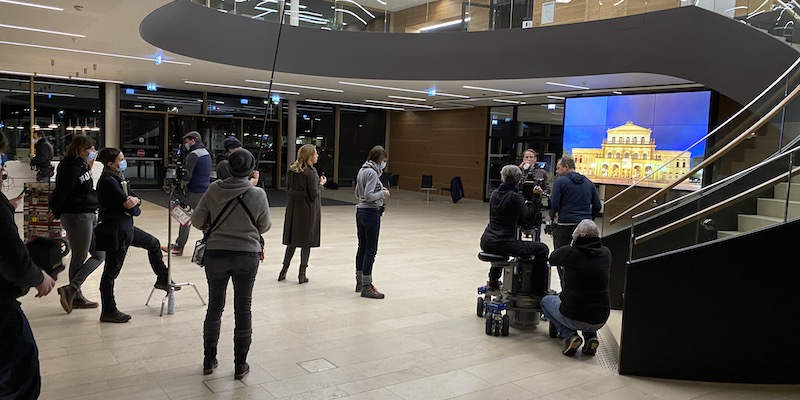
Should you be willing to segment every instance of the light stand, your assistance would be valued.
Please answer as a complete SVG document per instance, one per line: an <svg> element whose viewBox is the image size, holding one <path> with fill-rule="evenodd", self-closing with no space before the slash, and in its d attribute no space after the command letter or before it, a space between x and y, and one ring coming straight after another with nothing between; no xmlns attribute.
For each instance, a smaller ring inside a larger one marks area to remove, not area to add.
<svg viewBox="0 0 800 400"><path fill-rule="evenodd" d="M168 215L167 256L167 267L168 273L167 275L168 289L164 297L162 298L160 312L159 316L164 316L165 303L167 306L167 314L175 314L175 292L181 288L187 286L191 286L195 291L204 306L206 304L195 284L190 282L176 283L172 282L172 265L171 267L172 243L171 231L172 225L172 217L171 212L174 199L174 194L175 184L169 183L167 211ZM176 173L172 172L172 178L168 171L166 180L169 182L174 182ZM151 291L145 304L147 306L155 290L155 286Z"/></svg>

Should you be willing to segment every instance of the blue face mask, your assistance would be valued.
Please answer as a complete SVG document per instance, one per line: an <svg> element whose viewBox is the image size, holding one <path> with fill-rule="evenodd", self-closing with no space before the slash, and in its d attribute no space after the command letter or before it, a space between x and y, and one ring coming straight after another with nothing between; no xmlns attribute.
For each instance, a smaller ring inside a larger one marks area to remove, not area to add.
<svg viewBox="0 0 800 400"><path fill-rule="evenodd" d="M93 151L89 153L88 157L88 161L94 161L97 155L97 152L95 151Z"/></svg>
<svg viewBox="0 0 800 400"><path fill-rule="evenodd" d="M386 168L387 164L387 163L388 162L385 161L381 162L379 167L380 167L381 170L384 170Z"/></svg>
<svg viewBox="0 0 800 400"><path fill-rule="evenodd" d="M121 172L125 170L126 170L127 166L127 160L122 160L119 165L118 168L119 171Z"/></svg>

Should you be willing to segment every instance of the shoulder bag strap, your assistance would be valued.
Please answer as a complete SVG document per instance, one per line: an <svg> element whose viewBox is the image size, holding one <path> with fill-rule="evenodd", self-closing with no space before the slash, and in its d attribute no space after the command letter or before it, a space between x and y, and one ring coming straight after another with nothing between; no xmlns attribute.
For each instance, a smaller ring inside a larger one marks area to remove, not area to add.
<svg viewBox="0 0 800 400"><path fill-rule="evenodd" d="M256 229L258 229L255 219L249 209L243 201L242 198L245 195L243 194L237 197L238 201L244 209L251 221L251 222ZM264 243L264 239L262 238L264 237L259 234L259 240L261 244L263 250Z"/></svg>
<svg viewBox="0 0 800 400"><path fill-rule="evenodd" d="M220 221L221 223L220 219L228 208L233 202L236 199L232 199L228 202L227 202L218 215L211 224L204 234L204 240L208 240L207 239L210 234L217 226ZM230 214L229 212L228 217Z"/></svg>

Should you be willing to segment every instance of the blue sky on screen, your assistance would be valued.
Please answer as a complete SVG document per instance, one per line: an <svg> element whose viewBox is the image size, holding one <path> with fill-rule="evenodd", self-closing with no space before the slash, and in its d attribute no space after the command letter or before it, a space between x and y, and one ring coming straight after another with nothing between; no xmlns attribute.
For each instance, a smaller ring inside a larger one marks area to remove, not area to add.
<svg viewBox="0 0 800 400"><path fill-rule="evenodd" d="M564 126L564 149L572 154L572 148L600 148L602 140L606 135L606 130L622 125L629 121L635 124L652 130L652 136L656 142L656 150L685 150L708 132L710 97L710 91L693 92L608 96L571 98L566 99ZM703 156L705 151L705 142L691 149L692 157Z"/></svg>

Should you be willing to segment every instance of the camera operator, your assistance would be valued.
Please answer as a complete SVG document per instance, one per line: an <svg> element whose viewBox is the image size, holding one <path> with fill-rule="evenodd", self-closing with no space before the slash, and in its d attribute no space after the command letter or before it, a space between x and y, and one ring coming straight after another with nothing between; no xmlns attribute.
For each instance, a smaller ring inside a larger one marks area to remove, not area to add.
<svg viewBox="0 0 800 400"><path fill-rule="evenodd" d="M480 240L480 247L485 252L505 256L518 256L533 255L532 289L535 296L544 296L549 285L547 260L549 252L547 245L536 241L521 240L518 236L517 231L518 226L529 226L539 212L539 207L535 202L526 200L518 190L517 185L522 177L522 170L517 165L505 165L501 171L501 185L492 192L489 204L489 222ZM495 289L500 286L499 279L502 272L502 267L491 267L489 273L489 287Z"/></svg>
<svg viewBox="0 0 800 400"><path fill-rule="evenodd" d="M545 170L541 168L537 162L537 152L529 148L524 151L523 156L523 160L519 167L522 171L523 175L521 185L525 199L536 203L539 209L537 214L533 221L532 226L534 230L534 241L540 241L541 237L541 226L543 222L542 210L543 206L541 198L549 193L549 187L547 174Z"/></svg>
<svg viewBox="0 0 800 400"><path fill-rule="evenodd" d="M185 201L193 210L197 206L204 193L206 192L210 184L210 178L212 165L211 156L202 142L200 134L196 131L191 131L183 136L183 141L186 153L185 168L181 178L181 186L185 193ZM187 225L180 225L178 238L176 239L176 243L160 247L164 252L171 251L174 256L182 256L184 247L188 239L191 227Z"/></svg>

